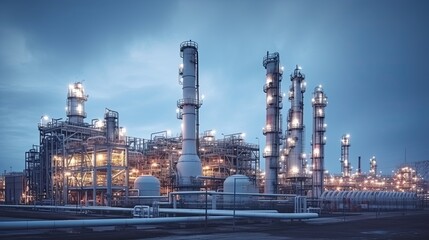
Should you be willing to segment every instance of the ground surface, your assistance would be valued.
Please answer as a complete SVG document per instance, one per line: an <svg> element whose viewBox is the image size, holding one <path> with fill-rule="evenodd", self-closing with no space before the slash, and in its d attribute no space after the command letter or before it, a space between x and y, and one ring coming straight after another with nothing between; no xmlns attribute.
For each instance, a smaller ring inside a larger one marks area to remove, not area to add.
<svg viewBox="0 0 429 240"><path fill-rule="evenodd" d="M215 239L219 240L228 239L304 239L429 239L429 210L423 211L384 213L377 214L373 212L369 213L348 214L344 215L341 213L325 216L315 219L299 221L242 220L236 221L234 227L231 220L225 220L221 222L210 223L206 228L204 223L180 224L162 224L146 226L132 226L124 228L102 227L79 229L50 229L14 231L0 231L0 239L77 239L81 240L88 239L154 239L159 240L170 239ZM0 212L0 221L20 220L19 219L6 216ZM45 214L45 218L50 218Z"/></svg>

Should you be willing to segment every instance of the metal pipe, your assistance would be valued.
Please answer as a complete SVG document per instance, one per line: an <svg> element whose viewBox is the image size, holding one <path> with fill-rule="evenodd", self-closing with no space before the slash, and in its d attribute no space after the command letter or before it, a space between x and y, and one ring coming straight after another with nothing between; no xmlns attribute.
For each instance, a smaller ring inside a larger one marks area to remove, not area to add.
<svg viewBox="0 0 429 240"><path fill-rule="evenodd" d="M49 229L64 228L77 227L81 228L86 227L109 226L118 226L135 225L148 224L171 223L201 222L205 220L205 216L194 216L190 217L177 217L155 218L128 218L124 219L119 218L115 219L102 219L80 220L54 220L32 221L9 221L1 222L0 226L0 230L17 230L40 229ZM230 219L230 216L210 216L206 219L211 221Z"/></svg>
<svg viewBox="0 0 429 240"><path fill-rule="evenodd" d="M263 212L247 211L235 210L235 217L248 217L255 218L278 219L302 219L317 218L319 214L315 213L287 213L269 212L271 211ZM180 209L160 208L159 211L161 213L178 213L182 214L201 215L205 215L205 209ZM234 216L234 210L220 210L208 209L207 212L208 215L227 216Z"/></svg>

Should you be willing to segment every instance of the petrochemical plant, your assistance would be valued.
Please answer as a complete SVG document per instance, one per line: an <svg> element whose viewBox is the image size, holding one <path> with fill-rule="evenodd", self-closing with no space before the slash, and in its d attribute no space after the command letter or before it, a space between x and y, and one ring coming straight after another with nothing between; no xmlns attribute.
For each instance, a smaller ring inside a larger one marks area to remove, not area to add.
<svg viewBox="0 0 429 240"><path fill-rule="evenodd" d="M38 125L39 142L25 153L25 166L21 192L14 196L15 202L8 201L7 176L2 179L4 201L15 204L43 204L59 206L73 205L92 206L133 206L137 204L163 204L163 201L199 208L205 193L205 203L209 194L212 208L230 209L232 201L239 204L241 208L257 208L268 204L270 208L287 209L291 202L293 212L307 212L299 206L327 209L348 208L369 208L371 200L377 195L379 203L395 209L394 201L401 199L401 207L416 208L419 198L428 194L427 177L417 171L417 166L401 166L391 178L377 174L377 162L375 157L371 158L369 175L362 173L360 156L357 171L352 172L349 150L351 145L350 135L346 134L341 138L341 175L330 175L325 167L325 152L326 136L325 109L328 105L328 98L321 85L315 87L311 97L312 117L311 154L305 154L304 97L307 88L304 74L298 65L290 76L290 87L285 95L281 90L283 68L280 63L280 53L267 53L261 62L267 73L263 90L266 97L266 124L263 129L265 142L260 155L260 145L247 142L242 133L225 134L219 140L213 130L199 131L199 111L202 106L199 90L199 68L198 45L193 41L186 41L180 44L180 56L182 60L179 69L179 82L182 88L182 98L177 101L177 118L182 121L182 131L179 137L173 137L165 131L155 132L148 139L128 136L120 124L119 112L105 108L104 119L86 122L85 104L88 98L81 81L69 85L67 95L66 120L43 117ZM289 104L284 130L282 113L284 97L289 100ZM429 168L426 160L420 164L420 168ZM260 169L262 154L264 167Z"/></svg>

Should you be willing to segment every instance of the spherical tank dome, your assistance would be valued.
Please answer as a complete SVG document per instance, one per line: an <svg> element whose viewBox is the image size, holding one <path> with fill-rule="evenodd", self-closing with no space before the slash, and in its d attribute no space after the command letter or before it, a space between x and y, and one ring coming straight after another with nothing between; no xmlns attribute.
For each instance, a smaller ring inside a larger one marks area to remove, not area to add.
<svg viewBox="0 0 429 240"><path fill-rule="evenodd" d="M234 185L235 187L235 192L238 193L253 193L255 192L255 188L250 180L247 176L236 174L238 175L233 175L228 177L224 182L224 192L234 192Z"/></svg>
<svg viewBox="0 0 429 240"><path fill-rule="evenodd" d="M134 189L138 189L139 191L139 196L159 196L160 194L160 182L156 177L148 175L144 175L136 178L134 182Z"/></svg>

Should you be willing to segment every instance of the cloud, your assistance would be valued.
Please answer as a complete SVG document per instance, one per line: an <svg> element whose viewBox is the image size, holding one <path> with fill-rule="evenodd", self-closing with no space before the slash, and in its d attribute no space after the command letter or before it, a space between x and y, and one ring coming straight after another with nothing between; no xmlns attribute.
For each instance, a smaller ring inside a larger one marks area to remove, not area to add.
<svg viewBox="0 0 429 240"><path fill-rule="evenodd" d="M168 92L178 81L177 71L179 60L177 43L173 44L166 42L162 43L146 39L127 41L118 45L119 50L107 51L100 55L98 59L94 59L93 62L89 63L83 74L87 80L88 89L91 88L91 96L96 99L116 98L132 91L139 91L144 95L145 91L159 91L159 98L166 95L162 93Z"/></svg>
<svg viewBox="0 0 429 240"><path fill-rule="evenodd" d="M14 69L18 68L23 65L31 63L34 59L33 53L30 50L28 46L27 38L24 33L16 29L8 28L0 28L0 64L3 64L9 67Z"/></svg>

